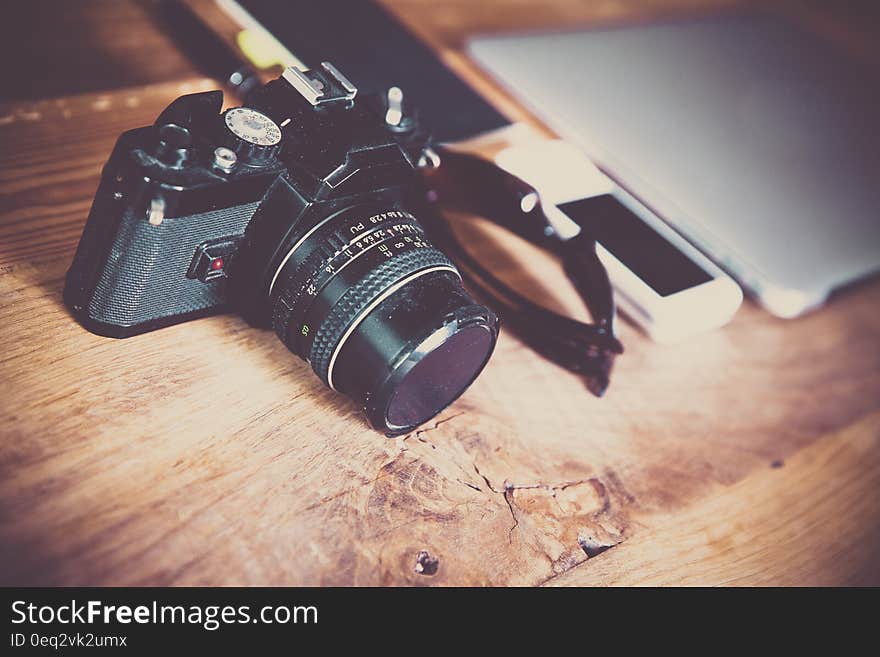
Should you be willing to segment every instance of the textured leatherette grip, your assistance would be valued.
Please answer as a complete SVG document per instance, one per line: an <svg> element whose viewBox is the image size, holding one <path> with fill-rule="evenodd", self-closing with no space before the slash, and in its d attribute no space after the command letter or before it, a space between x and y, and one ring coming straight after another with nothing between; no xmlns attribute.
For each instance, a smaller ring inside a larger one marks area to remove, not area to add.
<svg viewBox="0 0 880 657"><path fill-rule="evenodd" d="M439 249L427 248L403 253L383 262L355 285L349 288L318 328L310 351L309 360L314 370L324 383L329 385L327 375L332 355L345 332L373 301L394 284L412 274L431 267L444 266L455 269L453 264Z"/></svg>
<svg viewBox="0 0 880 657"><path fill-rule="evenodd" d="M255 202L194 215L166 219L158 226L150 225L145 217L127 213L115 238L88 308L90 319L115 326L127 327L223 305L226 301L226 279L206 284L187 277L187 271L199 244L215 237L241 234L259 204Z"/></svg>

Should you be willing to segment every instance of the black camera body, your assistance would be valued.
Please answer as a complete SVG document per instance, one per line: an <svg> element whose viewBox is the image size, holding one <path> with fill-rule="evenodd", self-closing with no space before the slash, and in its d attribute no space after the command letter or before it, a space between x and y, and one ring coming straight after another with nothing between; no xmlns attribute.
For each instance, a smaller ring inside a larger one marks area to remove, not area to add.
<svg viewBox="0 0 880 657"><path fill-rule="evenodd" d="M427 420L460 395L484 366L495 344L498 323L492 312L469 297L454 264L431 244L414 213L425 207L419 167L431 164L430 139L395 87L383 96L356 97L357 89L329 62L309 71L288 67L282 77L249 94L247 106L222 111L222 91L181 96L165 109L153 125L121 134L106 166L65 286L64 301L86 329L120 339L222 310L238 311L255 326L274 328L282 342L308 362L327 385L361 401L373 425L391 434L402 433Z"/></svg>
<svg viewBox="0 0 880 657"><path fill-rule="evenodd" d="M414 182L416 160L427 145L426 135L419 130L395 131L382 129L376 101L354 105L352 98L325 101L351 103L349 110L331 115L310 111L293 97L299 93L281 77L254 94L248 106L279 123L300 131L282 156L281 132L274 143L254 144L233 133L224 117L245 108L234 108L221 115L222 91L212 91L179 97L159 117L153 126L131 130L121 135L103 171L101 182L65 287L65 301L87 328L103 336L126 337L228 308L231 302L228 281L233 262L242 279L236 287L243 292L233 305L257 326L271 325L268 300L246 292L248 284L265 275L276 251L284 246L286 233L306 230L330 214L355 202L384 204L390 209L398 208ZM214 151L225 148L234 153L234 159L218 160ZM282 218L273 222L273 208L283 204ZM243 263L258 261L252 268Z"/></svg>

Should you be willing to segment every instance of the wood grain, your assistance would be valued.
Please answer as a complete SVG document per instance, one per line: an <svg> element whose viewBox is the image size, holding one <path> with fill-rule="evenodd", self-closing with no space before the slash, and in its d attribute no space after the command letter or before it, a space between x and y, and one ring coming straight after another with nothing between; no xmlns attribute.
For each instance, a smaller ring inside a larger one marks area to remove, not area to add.
<svg viewBox="0 0 880 657"><path fill-rule="evenodd" d="M858 423L814 443L784 462L780 460L729 487L722 487L680 514L658 519L624 546L550 580L553 585L658 585L753 584L814 586L876 582L880 579L880 527L876 521L876 498L858 492L880 490L880 473L872 456L880 446L880 414L874 413Z"/></svg>
<svg viewBox="0 0 880 657"><path fill-rule="evenodd" d="M619 359L607 398L595 400L578 379L539 358L506 332L488 369L464 397L424 429L392 441L368 429L352 402L328 390L268 332L257 331L233 315L209 318L121 341L91 335L74 322L60 302L62 282L109 150L121 130L149 123L168 101L186 91L208 88L211 81L193 79L0 106L0 383L0 584L488 584L759 583L878 584L880 441L880 284L874 281L847 292L822 311L792 323L776 320L747 302L730 326L677 346L657 346L625 323L620 332L628 351ZM528 293L576 313L584 313L555 263L527 247L477 223L465 227L486 260ZM422 550L438 561L436 571L417 565ZM467 6L447 5L464 17Z"/></svg>

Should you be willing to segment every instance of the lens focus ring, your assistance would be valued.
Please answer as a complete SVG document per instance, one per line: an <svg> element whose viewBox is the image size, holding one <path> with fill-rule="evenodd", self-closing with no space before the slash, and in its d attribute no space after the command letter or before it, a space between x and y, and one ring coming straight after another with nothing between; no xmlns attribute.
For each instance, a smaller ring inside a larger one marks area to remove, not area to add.
<svg viewBox="0 0 880 657"><path fill-rule="evenodd" d="M451 261L439 250L431 248L405 252L384 262L348 290L332 309L315 334L309 357L309 361L317 375L329 386L328 373L331 359L344 335L351 325L361 317L373 303L392 288L395 284L420 271L437 267L441 267L457 271Z"/></svg>
<svg viewBox="0 0 880 657"><path fill-rule="evenodd" d="M318 225L317 231L310 235L307 241L300 241L285 259L277 275L272 296L272 324L278 337L295 353L308 360L309 348L304 349L300 344L311 331L302 322L326 284L334 280L337 273L352 264L356 270L364 263L376 256L366 253L377 248L388 253L427 244L423 240L423 230L411 213L401 210L384 210L376 207L352 206L334 214ZM301 329L306 330L301 335L291 336L289 331ZM299 258L291 258L294 252L300 253ZM318 321L318 326L323 320L322 316ZM395 249L388 250L392 243Z"/></svg>

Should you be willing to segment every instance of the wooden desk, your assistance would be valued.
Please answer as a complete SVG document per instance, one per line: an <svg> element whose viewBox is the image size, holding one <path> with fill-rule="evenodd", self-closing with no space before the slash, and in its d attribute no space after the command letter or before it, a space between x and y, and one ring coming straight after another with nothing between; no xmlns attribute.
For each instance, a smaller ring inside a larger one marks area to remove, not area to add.
<svg viewBox="0 0 880 657"><path fill-rule="evenodd" d="M579 379L537 357L509 333L503 333L493 362L468 393L434 422L405 437L390 440L368 429L354 403L328 390L272 336L231 315L205 319L121 341L93 336L72 320L60 301L61 286L110 148L122 130L149 123L169 100L187 91L210 88L151 23L149 4L118 2L28 2L18 8L33 13L35 31L0 38L23 67L14 98L0 106L0 385L0 583L53 584L880 584L880 283L862 285L806 319L784 323L746 303L730 326L677 346L657 346L624 322L619 331L628 351L618 361L607 398L593 399ZM513 4L398 0L391 3L462 71L467 67L457 49L469 31L505 27L642 18L694 6L685 0L571 4L550 0L537 9ZM522 246L513 255L530 262L528 272L508 264L496 233L480 231L485 257L533 294L551 296L560 307L582 312L555 265ZM511 112L512 104L484 80L477 84Z"/></svg>

